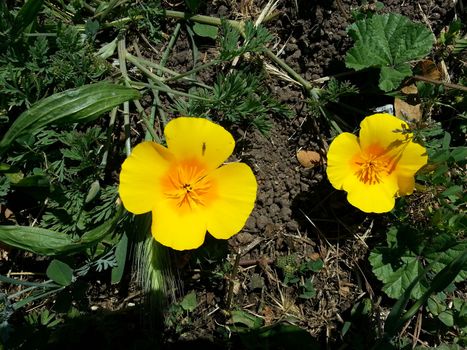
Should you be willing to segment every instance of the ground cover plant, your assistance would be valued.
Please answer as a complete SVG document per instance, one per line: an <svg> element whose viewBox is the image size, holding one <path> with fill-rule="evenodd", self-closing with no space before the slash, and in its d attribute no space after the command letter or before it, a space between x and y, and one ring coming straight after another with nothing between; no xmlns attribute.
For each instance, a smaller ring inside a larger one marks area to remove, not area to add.
<svg viewBox="0 0 467 350"><path fill-rule="evenodd" d="M75 0L9 0L0 3L0 345L1 349L131 349L204 347L219 349L458 349L467 347L467 244L465 240L466 98L467 42L462 1L253 1Z"/></svg>

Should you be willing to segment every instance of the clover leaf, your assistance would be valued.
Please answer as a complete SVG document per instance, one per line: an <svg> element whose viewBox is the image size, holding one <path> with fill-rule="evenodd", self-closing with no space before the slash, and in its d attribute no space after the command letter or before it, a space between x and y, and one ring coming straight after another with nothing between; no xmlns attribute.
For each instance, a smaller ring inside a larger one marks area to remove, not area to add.
<svg viewBox="0 0 467 350"><path fill-rule="evenodd" d="M348 68L352 68L356 70L360 70L371 67L381 68L379 83L380 90L389 91L396 89L405 77L411 75L411 68L409 62L413 60L422 58L430 52L433 44L434 38L430 30L421 24L412 22L406 17L396 14L387 14L383 15L377 15L358 21L350 26L348 30L350 35L355 41L355 45L347 53L345 61Z"/></svg>

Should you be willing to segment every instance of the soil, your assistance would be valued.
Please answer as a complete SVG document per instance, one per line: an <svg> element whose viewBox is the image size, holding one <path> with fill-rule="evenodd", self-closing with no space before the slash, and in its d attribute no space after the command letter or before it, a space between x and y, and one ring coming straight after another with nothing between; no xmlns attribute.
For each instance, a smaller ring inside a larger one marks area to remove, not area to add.
<svg viewBox="0 0 467 350"><path fill-rule="evenodd" d="M310 114L302 90L292 83L270 76L269 85L275 96L293 110L293 117L288 119L273 117L273 129L265 136L252 129L232 129L237 142L235 157L251 166L257 178L259 189L255 207L243 230L228 242L227 261L232 265L239 264L234 280L226 276L218 283L205 279L191 254L174 254L181 267L179 273L184 284L178 293L181 297L191 290L196 290L198 306L190 315L190 324L185 324L183 333L168 330L167 339L169 344L178 341L209 339L212 345L218 341L220 325L225 325L226 318L222 311L230 301L231 308L260 316L267 326L286 320L308 330L312 335L329 343L339 339L343 316L349 313L352 306L363 297L374 298L371 286L376 283L365 260L369 242L379 234L372 229L379 219L365 215L347 204L344 194L332 189L325 177L325 150L332 135ZM278 16L266 25L275 38L275 52L282 48L281 58L309 81L346 71L342 58L353 43L346 33L353 10L372 10L376 3L371 1L364 7L352 0L329 1L283 0L278 7ZM436 35L454 18L454 2L447 0L424 0L420 1L388 0L381 12L394 12L403 14L418 22L428 23ZM278 257L291 256L298 261L324 261L323 269L311 274L316 295L307 299L300 297L301 290L283 283L284 273L277 265ZM236 18L257 17L266 1L237 1L210 1L199 13L222 17ZM192 53L187 39L182 33L166 66L178 71L191 69ZM90 302L106 309L117 309L125 306L129 301L117 293L114 287L102 285L93 295L115 296L115 304L96 300ZM296 154L300 149L316 151L324 156L312 168L305 168L298 162ZM211 45L202 46L201 58L207 59L216 54ZM201 74L205 82L212 82L215 72L209 70ZM147 51L157 58L164 49L154 51L147 47ZM163 1L165 8L178 9L174 4ZM170 34L172 26L168 21L166 30ZM233 286L232 295L229 301L229 288ZM189 261L180 264L186 257Z"/></svg>

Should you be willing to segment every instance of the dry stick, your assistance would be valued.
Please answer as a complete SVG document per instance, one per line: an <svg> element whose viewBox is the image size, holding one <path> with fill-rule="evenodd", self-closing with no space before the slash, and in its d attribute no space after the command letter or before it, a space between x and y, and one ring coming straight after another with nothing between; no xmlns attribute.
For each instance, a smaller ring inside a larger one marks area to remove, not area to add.
<svg viewBox="0 0 467 350"><path fill-rule="evenodd" d="M413 78L417 80L428 82L437 85L442 85L446 87L446 88L455 89L463 91L467 91L467 87L459 84L445 82L433 79L418 75L414 75Z"/></svg>
<svg viewBox="0 0 467 350"><path fill-rule="evenodd" d="M174 30L170 39L167 47L163 54L163 55L160 61L160 66L165 67L169 57L169 55L173 48L178 37L180 32L181 26L180 22L178 22ZM167 117L165 112L162 108L161 101L159 97L159 90L152 89L156 105L152 105L151 114L152 118L155 113L156 106L157 104L157 109L162 120L163 127L167 124ZM161 71L157 71L158 75L162 75ZM152 84L152 82L149 83Z"/></svg>
<svg viewBox="0 0 467 350"><path fill-rule="evenodd" d="M107 137L105 146L105 150L102 158L101 165L104 169L106 167L110 145L110 138L114 128L117 111L117 107L116 107L114 108L113 108L110 114L110 117L109 126L107 129L106 137Z"/></svg>
<svg viewBox="0 0 467 350"><path fill-rule="evenodd" d="M226 302L226 309L229 310L231 306L233 297L234 280L237 276L240 259L240 254L239 250L236 254L236 256L232 272L229 279L229 287L228 294Z"/></svg>
<svg viewBox="0 0 467 350"><path fill-rule="evenodd" d="M124 113L123 111L124 119L125 143L125 147L126 155L129 156L131 152L130 135L129 107L129 102L125 101L123 105L124 107ZM126 50L125 46L125 37L124 37L118 41L118 52L119 64L120 70L125 81L128 81L128 76L126 67L125 54Z"/></svg>

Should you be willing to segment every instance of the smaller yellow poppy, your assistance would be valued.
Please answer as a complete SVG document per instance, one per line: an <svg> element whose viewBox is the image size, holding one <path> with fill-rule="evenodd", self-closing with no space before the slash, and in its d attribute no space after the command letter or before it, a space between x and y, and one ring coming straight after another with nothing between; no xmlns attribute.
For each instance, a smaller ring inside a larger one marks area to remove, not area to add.
<svg viewBox="0 0 467 350"><path fill-rule="evenodd" d="M257 189L256 179L250 167L243 163L231 163L220 166L233 152L235 142L231 134L222 127L206 119L187 117L180 117L170 121L165 128L164 132L168 148L154 142L144 142L136 146L129 157L124 161L120 175L119 193L125 208L136 215L152 211L152 225L151 230L154 238L162 244L178 250L193 249L198 247L204 242L206 230L217 239L227 239L240 231L244 225L254 206Z"/></svg>
<svg viewBox="0 0 467 350"><path fill-rule="evenodd" d="M395 197L413 193L415 183L414 176L417 171L426 164L428 158L424 147L412 141L413 135L407 131L408 127L407 123L389 114L376 114L365 118L360 125L361 129L358 137L350 133L343 133L337 136L331 144L327 156L328 160L327 175L331 184L337 189L346 191L349 203L365 212L381 213L391 211L395 204Z"/></svg>

